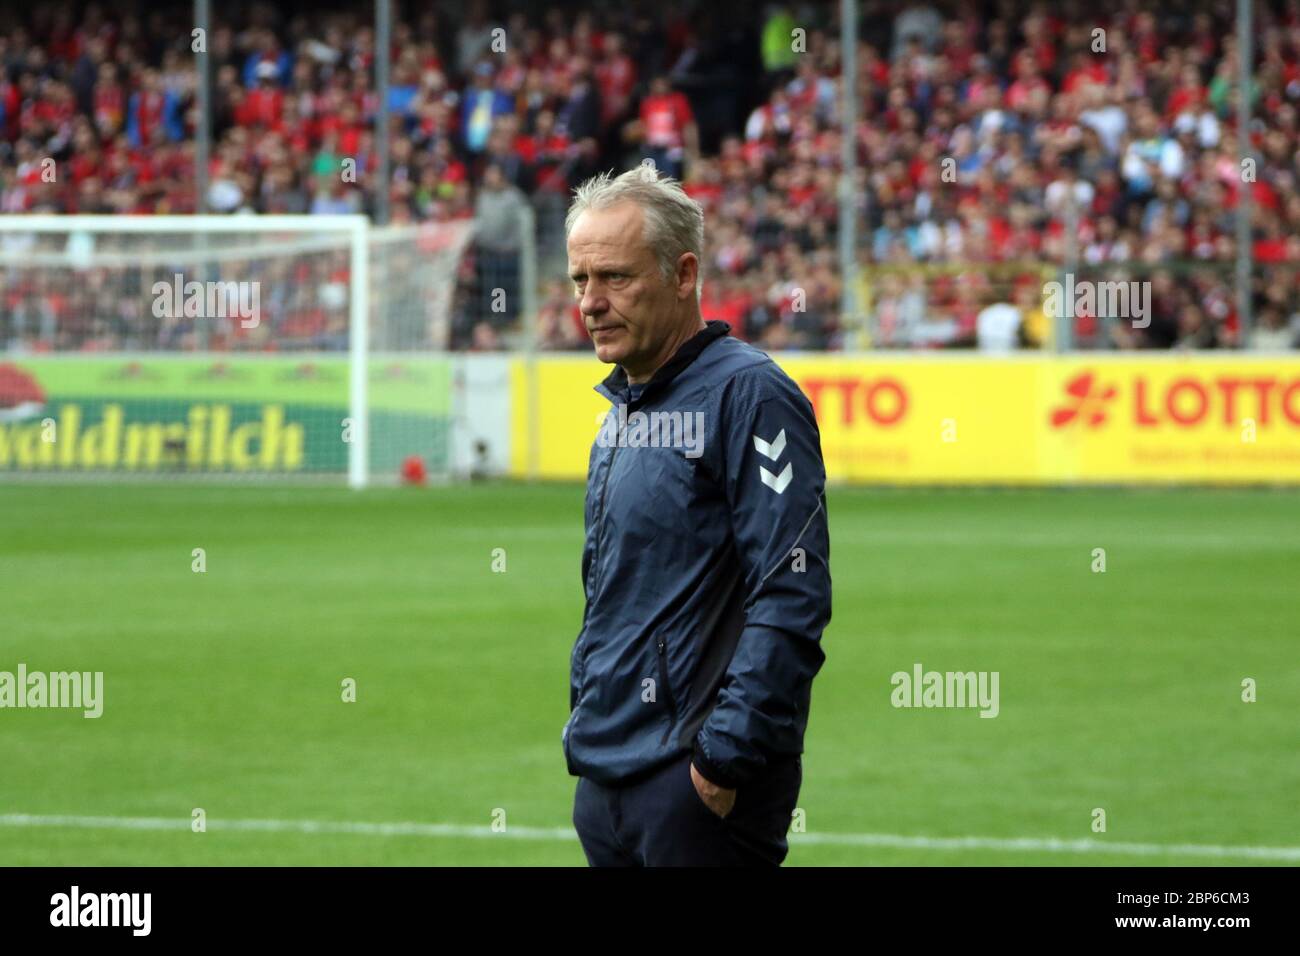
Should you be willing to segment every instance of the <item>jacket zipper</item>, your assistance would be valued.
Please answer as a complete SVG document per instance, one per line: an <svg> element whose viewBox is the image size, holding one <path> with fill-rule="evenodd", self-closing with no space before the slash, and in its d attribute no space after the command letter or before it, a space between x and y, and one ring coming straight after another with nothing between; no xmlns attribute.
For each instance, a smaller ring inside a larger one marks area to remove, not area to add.
<svg viewBox="0 0 1300 956"><path fill-rule="evenodd" d="M592 570L596 582L600 580L599 558L603 550L603 523L607 488L617 453L617 444L611 451L610 458L602 484L596 517L596 546L592 560ZM594 597L596 589L593 585L592 592Z"/></svg>
<svg viewBox="0 0 1300 956"><path fill-rule="evenodd" d="M562 741L563 747L567 761L571 762L570 739L571 732L581 705L581 699L579 699L563 729L562 736Z"/></svg>
<svg viewBox="0 0 1300 956"><path fill-rule="evenodd" d="M603 480L595 518L596 534L596 546L592 556L591 570L596 583L600 579L599 558L603 550L603 524L608 485L616 458L618 448L617 441L612 449ZM569 742L582 700L582 688L580 685L579 698L567 724L563 739L566 755L569 751ZM582 647L580 684L585 682L586 660L590 645ZM597 589L593 583L591 590L593 597Z"/></svg>
<svg viewBox="0 0 1300 956"><path fill-rule="evenodd" d="M617 444L612 450L603 481L595 519L596 531L596 547L592 556L591 573L597 581L599 577L598 559L602 551L602 540L604 509L608 483L613 467L617 450ZM567 749L568 734L572 732L572 723L581 705L582 685L585 681L586 659L589 646L583 646L580 661L581 675L579 681L579 699L574 709L565 739ZM591 589L593 597L596 590L594 586Z"/></svg>
<svg viewBox="0 0 1300 956"><path fill-rule="evenodd" d="M669 709L669 725L666 729L661 739L661 746L666 744L675 726L677 719L677 710L670 683L666 657L666 643L663 638L659 636L657 643L659 662L660 681L663 689L666 703Z"/></svg>

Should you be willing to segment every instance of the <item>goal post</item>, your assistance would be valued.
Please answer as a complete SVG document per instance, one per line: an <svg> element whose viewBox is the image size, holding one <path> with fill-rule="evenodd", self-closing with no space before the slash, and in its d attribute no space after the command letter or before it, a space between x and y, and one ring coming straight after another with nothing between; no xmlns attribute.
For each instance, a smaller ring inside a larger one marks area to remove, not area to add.
<svg viewBox="0 0 1300 956"><path fill-rule="evenodd" d="M352 270L349 303L349 409L354 426L348 450L348 484L356 490L367 486L369 477L369 415L367 378L368 365L369 246L367 240L368 221L361 215L350 219L361 220L349 229Z"/></svg>
<svg viewBox="0 0 1300 956"><path fill-rule="evenodd" d="M472 221L375 227L363 215L162 216L25 215L0 217L0 475L34 473L343 477L351 487L365 487L377 474L394 481L405 457L418 457L434 475L450 468L450 336L458 295L457 285L474 231Z"/></svg>

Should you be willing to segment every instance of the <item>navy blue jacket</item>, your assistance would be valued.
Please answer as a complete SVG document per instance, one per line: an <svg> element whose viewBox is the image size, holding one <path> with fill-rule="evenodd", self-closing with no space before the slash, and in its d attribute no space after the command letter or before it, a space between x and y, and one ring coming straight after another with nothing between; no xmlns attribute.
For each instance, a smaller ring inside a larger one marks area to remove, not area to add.
<svg viewBox="0 0 1300 956"><path fill-rule="evenodd" d="M569 773L607 785L636 779L689 751L700 774L721 787L740 788L773 763L802 753L812 682L825 657L819 639L832 614L824 466L813 408L796 384L762 351L732 338L725 322L709 322L632 399L625 372L618 366L596 389L614 404L590 451L582 567L587 606L571 658L570 715L562 735Z"/></svg>

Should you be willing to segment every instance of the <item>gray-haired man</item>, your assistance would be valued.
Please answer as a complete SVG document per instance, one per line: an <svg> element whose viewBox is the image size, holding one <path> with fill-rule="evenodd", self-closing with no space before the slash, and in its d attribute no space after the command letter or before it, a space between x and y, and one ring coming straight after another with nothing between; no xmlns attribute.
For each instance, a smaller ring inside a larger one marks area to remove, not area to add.
<svg viewBox="0 0 1300 956"><path fill-rule="evenodd" d="M569 772L579 777L573 820L591 865L713 865L780 864L787 852L786 834L802 780L801 756L813 678L825 659L819 638L831 615L829 546L819 434L811 405L791 379L760 351L729 337L726 323L702 321L698 301L704 214L676 183L643 166L616 178L598 176L578 189L566 223L569 269L598 358L617 367L597 388L614 406L592 449L589 465L582 567L587 605L571 661L571 712L562 736ZM701 422L704 440L676 432L671 423Z"/></svg>

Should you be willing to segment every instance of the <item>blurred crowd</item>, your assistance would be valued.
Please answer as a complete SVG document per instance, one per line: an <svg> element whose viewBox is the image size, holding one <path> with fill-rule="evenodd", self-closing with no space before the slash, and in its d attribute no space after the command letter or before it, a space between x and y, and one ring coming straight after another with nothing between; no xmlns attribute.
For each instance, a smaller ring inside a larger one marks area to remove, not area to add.
<svg viewBox="0 0 1300 956"><path fill-rule="evenodd" d="M379 194L372 122L377 106L370 5L220 4L205 42L212 73L213 142L204 208L215 213L374 213L383 200L392 223L476 220L477 234L454 306L453 346L498 349L519 315L484 308L483 288L517 288L521 216L532 207L541 266L540 339L544 348L588 348L564 270L562 220L570 189L595 171L651 160L707 209L703 312L766 348L925 347L1051 347L1058 344L1127 348L1294 348L1300 336L1300 125L1300 0L1256 3L1249 169L1238 163L1235 4L1229 0L1121 0L1102 9L1076 0L973 3L862 0L857 52L857 249L862 279L852 290L858 314L843 317L837 229L842 142L838 3L532 4L472 1L393 6L389 180ZM0 209L5 213L192 213L201 206L193 173L197 104L190 5L57 1L0 12ZM1041 308L1044 275L1069 267L1080 278L1151 282L1151 321L1146 327L1086 313L1058 323ZM1235 209L1246 191L1253 205L1253 329L1243 335L1234 295ZM0 310L31 297L9 289Z"/></svg>

